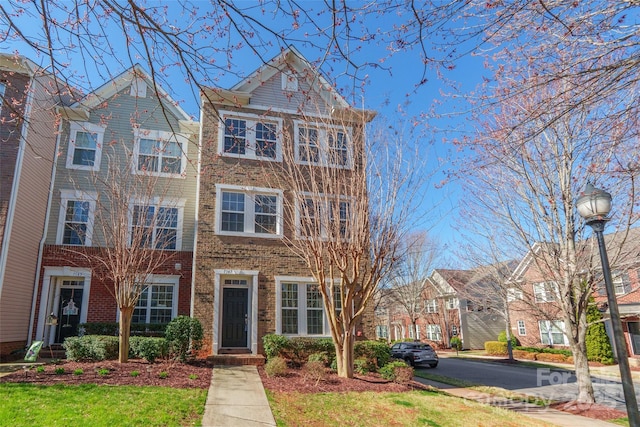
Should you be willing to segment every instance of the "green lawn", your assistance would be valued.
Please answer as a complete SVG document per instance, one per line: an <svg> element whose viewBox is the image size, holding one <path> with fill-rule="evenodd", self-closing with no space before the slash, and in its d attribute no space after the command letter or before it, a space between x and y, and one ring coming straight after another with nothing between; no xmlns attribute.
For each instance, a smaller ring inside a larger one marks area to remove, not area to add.
<svg viewBox="0 0 640 427"><path fill-rule="evenodd" d="M323 393L311 394L289 393L278 393L267 390L267 395L278 426L361 426L365 427L374 426L459 426L464 427L481 425L485 427L550 426L548 424L505 410L449 396L433 391L417 391L401 393Z"/></svg>
<svg viewBox="0 0 640 427"><path fill-rule="evenodd" d="M200 425L204 411L207 390L197 389L174 389L165 387L109 386L86 385L74 386L59 385L53 386L43 386L27 384L0 384L0 426L82 426L89 425L93 427L104 426L183 426Z"/></svg>

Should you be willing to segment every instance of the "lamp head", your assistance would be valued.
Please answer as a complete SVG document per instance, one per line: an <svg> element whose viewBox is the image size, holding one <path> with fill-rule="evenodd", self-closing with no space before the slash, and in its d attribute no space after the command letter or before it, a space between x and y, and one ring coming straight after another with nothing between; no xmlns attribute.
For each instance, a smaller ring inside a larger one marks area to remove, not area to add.
<svg viewBox="0 0 640 427"><path fill-rule="evenodd" d="M591 183L587 183L585 190L582 194L576 201L576 207L581 217L588 221L597 219L602 220L608 216L611 210L612 204L612 199L611 194L603 190L594 187Z"/></svg>

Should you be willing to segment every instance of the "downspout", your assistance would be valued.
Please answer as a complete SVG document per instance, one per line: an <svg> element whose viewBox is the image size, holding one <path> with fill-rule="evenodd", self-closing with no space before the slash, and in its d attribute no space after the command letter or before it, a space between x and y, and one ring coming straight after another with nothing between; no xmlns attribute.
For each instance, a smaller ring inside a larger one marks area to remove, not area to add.
<svg viewBox="0 0 640 427"><path fill-rule="evenodd" d="M45 216L45 222L42 237L39 244L36 273L32 301L32 305L29 326L29 334L28 343L30 345L34 330L35 315L42 264L43 250L48 232L50 215L51 211L51 206L57 168L57 153L59 152L60 144L60 140L62 132L62 120L59 120L58 133L56 140L51 177L50 181L50 185ZM43 340L44 338L44 328L43 326ZM47 297L47 307L48 305L48 295Z"/></svg>
<svg viewBox="0 0 640 427"><path fill-rule="evenodd" d="M200 117L198 141L198 156L197 165L196 188L195 210L194 233L193 247L192 264L191 294L190 303L190 317L194 318L195 312L195 286L196 268L197 240L199 212L199 202L200 198L199 194L201 177L201 163L202 147L203 123L204 109L202 105L200 107Z"/></svg>

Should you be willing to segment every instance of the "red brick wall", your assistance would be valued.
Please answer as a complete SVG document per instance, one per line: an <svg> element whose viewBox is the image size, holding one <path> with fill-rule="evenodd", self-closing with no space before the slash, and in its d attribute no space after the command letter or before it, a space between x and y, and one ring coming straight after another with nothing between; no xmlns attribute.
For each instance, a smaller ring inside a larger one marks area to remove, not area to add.
<svg viewBox="0 0 640 427"><path fill-rule="evenodd" d="M94 266L79 250L89 255L98 254L103 248L80 248L74 247L70 250L64 246L54 245L46 245L44 249L42 267L35 316L37 322L43 283L43 276L45 267L64 267L91 268L92 272L87 318L87 322L111 322L116 321L117 311L117 305L115 299L112 295L113 290L111 281L105 277L105 270ZM154 274L161 275L180 275L178 294L178 315L190 315L190 308L192 265L193 253L184 251L168 253L168 258L162 267L155 271ZM175 269L176 262L181 264L180 270ZM34 328L34 335L37 328L37 324Z"/></svg>

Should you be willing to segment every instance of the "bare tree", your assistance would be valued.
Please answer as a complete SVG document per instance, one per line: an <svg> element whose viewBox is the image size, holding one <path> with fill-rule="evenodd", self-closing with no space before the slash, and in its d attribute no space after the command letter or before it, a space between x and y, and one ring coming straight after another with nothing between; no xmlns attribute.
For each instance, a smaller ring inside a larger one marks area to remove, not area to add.
<svg viewBox="0 0 640 427"><path fill-rule="evenodd" d="M299 142L294 144L294 134L284 134L283 163L271 162L265 175L272 178L274 188L286 188L290 193L285 202L285 218L296 233L285 240L290 249L304 260L319 286L337 356L338 375L345 377L353 377L353 356L355 327L367 311L373 309L373 296L382 280L389 272L397 260L399 247L413 220L412 213L421 199L417 193L423 177L413 174L416 157L405 158L405 142L379 130L367 132L366 124L374 117L369 111L335 108L328 114L303 117L297 130Z"/></svg>
<svg viewBox="0 0 640 427"><path fill-rule="evenodd" d="M385 280L387 282L385 296L389 300L388 305L397 305L409 318L412 331L411 335L417 340L418 335L416 326L418 321L425 313L425 288L428 284L427 279L437 257L439 250L438 244L429 239L426 232L416 232L406 237L403 242L399 259L393 270Z"/></svg>
<svg viewBox="0 0 640 427"><path fill-rule="evenodd" d="M93 274L104 283L115 300L119 310L119 363L128 361L130 329L133 314L140 297L147 287L150 276L158 273L170 263L175 256L178 215L178 201L158 176L148 172L132 173L132 152L126 147L111 147L104 160L106 173L94 172L89 177L89 182L76 181L74 184L78 190L92 197L95 204L93 224L89 225L93 230L93 239L100 243L91 248L64 246L65 251L80 255L91 268ZM87 214L89 206L66 207L69 220L64 232L84 241L87 225L82 222L74 222L74 216Z"/></svg>
<svg viewBox="0 0 640 427"><path fill-rule="evenodd" d="M558 288L548 290L558 304L530 304L538 310L558 310L555 317L544 317L550 319L562 319L574 358L579 390L578 401L593 402L594 398L586 355L585 336L587 328L586 311L589 297L593 290L594 267L590 257L582 256L583 247L577 245L582 239L583 225L576 217L574 203L585 183L592 180L609 189L619 198L622 207L616 213L616 223L626 229L636 220L633 201L634 179L626 165L635 152L634 143L628 138L631 122L601 120L617 105L604 105L593 111L589 105L574 109L560 120L548 122L556 113L540 111L541 102L553 98L558 103L572 99L576 88L574 82L557 82L540 88L537 93L511 99L503 103L474 145L476 168L470 170L466 180L468 221L473 225L474 233L481 233L502 246L501 250L527 254L540 273L543 280L555 283ZM530 116L535 111L541 123L520 128L515 126ZM590 271L589 280L585 280L583 271Z"/></svg>

